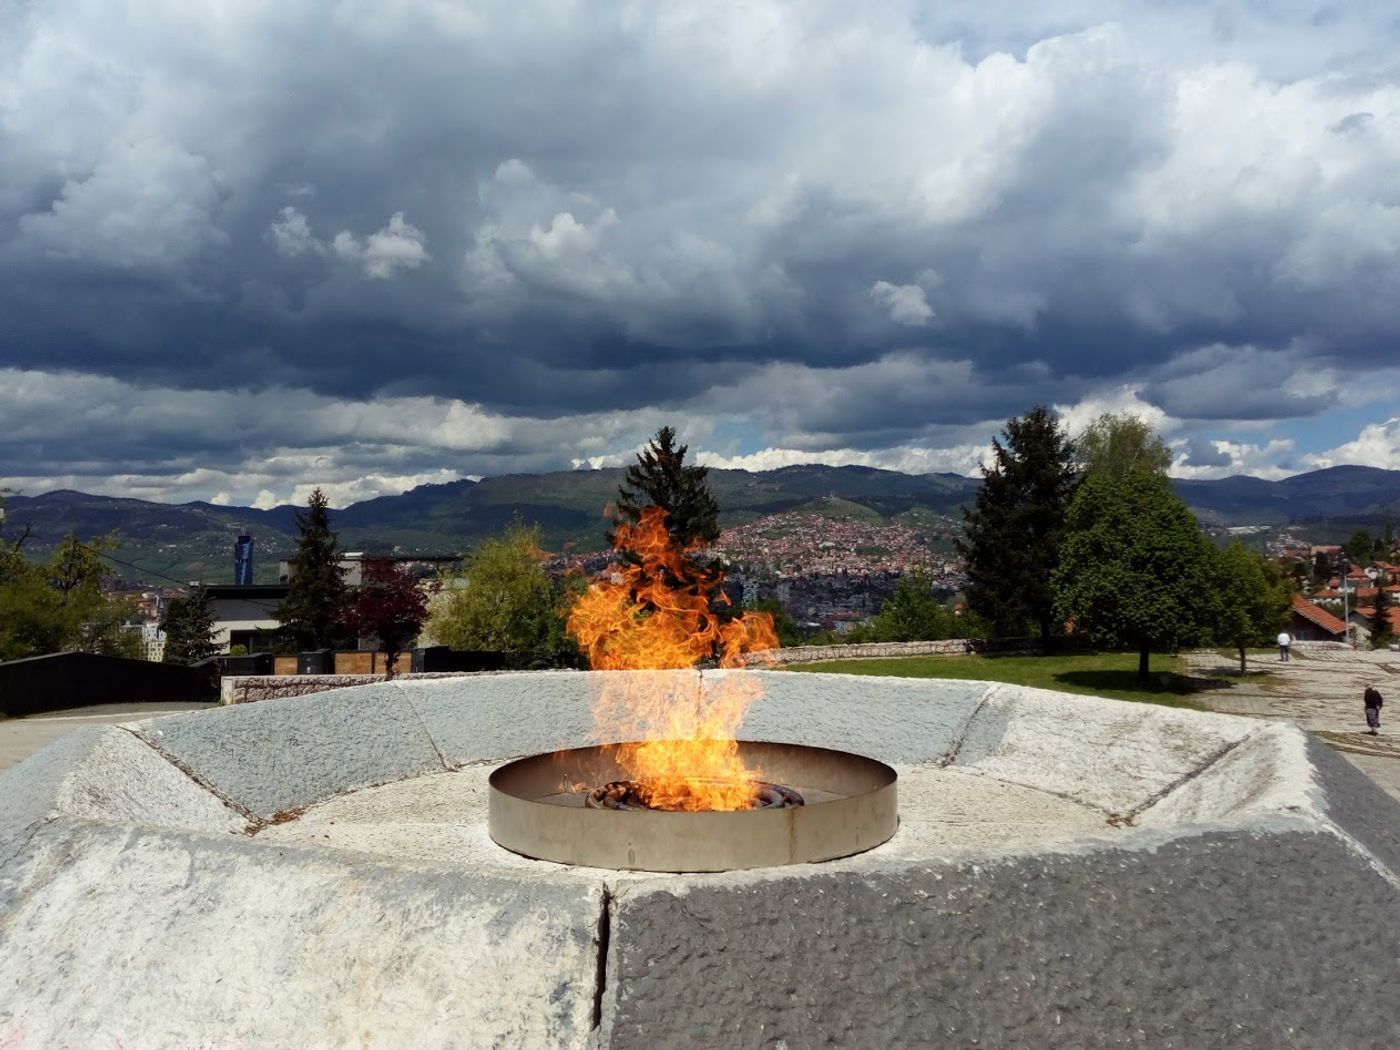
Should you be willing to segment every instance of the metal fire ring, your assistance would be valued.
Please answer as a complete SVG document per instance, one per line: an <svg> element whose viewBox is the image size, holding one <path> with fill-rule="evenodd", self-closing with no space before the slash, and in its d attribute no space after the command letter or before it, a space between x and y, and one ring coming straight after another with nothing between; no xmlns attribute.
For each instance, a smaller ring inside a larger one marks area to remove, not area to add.
<svg viewBox="0 0 1400 1050"><path fill-rule="evenodd" d="M740 741L740 756L767 781L794 789L805 798L805 805L726 812L672 812L586 808L583 799L593 788L626 778L609 747L580 748L525 758L497 768L489 778L489 828L492 839L507 850L535 859L602 868L664 872L725 871L824 861L863 852L888 840L897 828L897 777L893 769L873 759L833 750L798 745Z"/></svg>

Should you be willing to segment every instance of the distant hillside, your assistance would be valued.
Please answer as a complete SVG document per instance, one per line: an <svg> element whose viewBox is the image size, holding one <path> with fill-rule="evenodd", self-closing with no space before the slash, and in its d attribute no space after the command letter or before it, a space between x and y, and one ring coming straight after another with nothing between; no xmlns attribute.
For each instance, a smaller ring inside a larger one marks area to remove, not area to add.
<svg viewBox="0 0 1400 1050"><path fill-rule="evenodd" d="M369 500L332 512L332 523L347 549L453 552L466 549L516 520L540 525L545 546L555 551L590 551L602 547L606 510L622 480L622 469L505 476L422 486L402 494ZM69 530L86 537L116 532L122 544L116 553L133 581L231 580L233 539L244 531L257 537L257 579L275 579L277 559L294 549L294 507L261 510L196 503L174 505L57 490L40 496L9 496L6 535L31 528L25 550L44 554ZM865 467L806 465L761 472L711 470L709 482L722 510L721 525L732 526L789 510L912 522L954 515L972 499L981 481L952 474L911 475ZM1175 482L1178 493L1205 523L1231 525L1337 521L1378 523L1386 511L1400 515L1400 472L1346 465L1274 482L1249 477Z"/></svg>

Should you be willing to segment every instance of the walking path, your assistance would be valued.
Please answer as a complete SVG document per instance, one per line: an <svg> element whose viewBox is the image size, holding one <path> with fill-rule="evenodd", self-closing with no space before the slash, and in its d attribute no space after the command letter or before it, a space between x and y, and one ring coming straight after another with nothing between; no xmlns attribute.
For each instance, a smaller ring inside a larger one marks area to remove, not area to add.
<svg viewBox="0 0 1400 1050"><path fill-rule="evenodd" d="M166 703L149 703L108 704L67 710L0 721L0 772L16 765L28 756L83 725L111 724L135 720L144 715L173 713L216 707L216 703Z"/></svg>
<svg viewBox="0 0 1400 1050"><path fill-rule="evenodd" d="M1182 655L1188 675L1221 680L1222 687L1195 695L1211 710L1240 715L1293 720L1337 749L1393 796L1400 800L1400 653L1385 651L1354 651L1338 649L1316 649L1296 644L1288 662L1279 661L1276 654L1249 653L1244 677L1240 677L1238 659L1207 650ZM1368 684L1374 684L1386 698L1380 736L1367 735L1361 695Z"/></svg>

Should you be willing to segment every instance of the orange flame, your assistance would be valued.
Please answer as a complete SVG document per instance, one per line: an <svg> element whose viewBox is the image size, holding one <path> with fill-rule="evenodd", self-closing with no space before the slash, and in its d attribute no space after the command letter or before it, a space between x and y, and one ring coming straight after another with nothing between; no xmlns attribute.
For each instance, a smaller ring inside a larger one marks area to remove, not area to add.
<svg viewBox="0 0 1400 1050"><path fill-rule="evenodd" d="M723 622L711 610L710 595L718 592L722 576L674 545L665 527L665 510L654 507L643 509L639 523L618 523L613 546L628 555L622 564L604 573L573 606L567 625L588 655L593 669L658 671L694 667L699 661L715 658L722 667L743 667L747 654L777 648L777 639L769 615L750 612ZM634 742L617 745L616 758L649 805L658 809L727 811L752 807L758 797L758 772L743 766L734 734L758 691L755 684L740 676L729 676L708 696L698 680L669 675L648 675L607 683L594 707L595 727L601 736L634 738Z"/></svg>

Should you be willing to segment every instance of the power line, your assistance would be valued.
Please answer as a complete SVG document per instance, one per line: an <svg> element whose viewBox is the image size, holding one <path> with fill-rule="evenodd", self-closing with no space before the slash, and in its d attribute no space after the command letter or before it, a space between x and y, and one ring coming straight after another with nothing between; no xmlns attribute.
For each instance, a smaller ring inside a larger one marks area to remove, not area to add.
<svg viewBox="0 0 1400 1050"><path fill-rule="evenodd" d="M107 553L97 552L99 557L117 564L144 574L148 574L176 584L181 587L190 587L190 580L179 580L153 569L142 567L115 557Z"/></svg>

